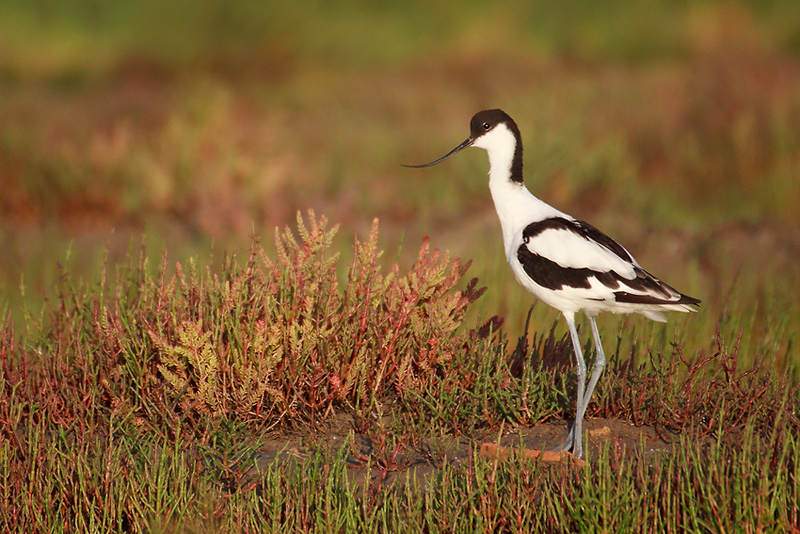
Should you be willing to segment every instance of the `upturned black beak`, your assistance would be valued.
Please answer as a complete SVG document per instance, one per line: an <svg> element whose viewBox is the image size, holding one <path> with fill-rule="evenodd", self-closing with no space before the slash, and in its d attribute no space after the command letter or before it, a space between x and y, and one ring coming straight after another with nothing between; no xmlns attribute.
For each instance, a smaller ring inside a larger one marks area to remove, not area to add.
<svg viewBox="0 0 800 534"><path fill-rule="evenodd" d="M475 139L470 137L456 147L445 155L429 163L421 165L402 165L403 167L412 168L422 168L432 166L441 162L464 149L470 147L474 143Z"/></svg>

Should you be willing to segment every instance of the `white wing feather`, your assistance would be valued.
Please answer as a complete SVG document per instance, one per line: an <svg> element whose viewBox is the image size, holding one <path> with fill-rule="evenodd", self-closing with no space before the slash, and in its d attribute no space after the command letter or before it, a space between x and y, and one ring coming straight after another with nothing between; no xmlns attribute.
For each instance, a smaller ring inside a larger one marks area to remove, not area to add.
<svg viewBox="0 0 800 534"><path fill-rule="evenodd" d="M602 245L566 229L547 229L529 239L526 246L531 253L540 255L556 263L562 267L585 268L600 272L614 271L620 276L627 279L635 279L634 266L638 266L634 260L633 264Z"/></svg>

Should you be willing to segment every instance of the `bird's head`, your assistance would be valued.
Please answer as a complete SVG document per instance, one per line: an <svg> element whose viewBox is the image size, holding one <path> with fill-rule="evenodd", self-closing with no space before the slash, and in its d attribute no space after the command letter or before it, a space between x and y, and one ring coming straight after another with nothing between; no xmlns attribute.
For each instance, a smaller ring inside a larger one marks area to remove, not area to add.
<svg viewBox="0 0 800 534"><path fill-rule="evenodd" d="M470 121L470 135L467 139L443 156L429 163L420 165L403 165L412 168L422 168L432 166L441 162L464 149L473 146L487 150L492 161L499 156L510 161L514 159L515 151L519 148L521 157L521 145L519 129L513 119L499 108L477 112Z"/></svg>

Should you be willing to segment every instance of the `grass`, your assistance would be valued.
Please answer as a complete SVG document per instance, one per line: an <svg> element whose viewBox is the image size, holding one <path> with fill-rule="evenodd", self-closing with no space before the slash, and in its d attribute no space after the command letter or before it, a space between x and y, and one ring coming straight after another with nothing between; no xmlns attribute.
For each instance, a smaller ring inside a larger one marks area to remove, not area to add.
<svg viewBox="0 0 800 534"><path fill-rule="evenodd" d="M750 366L739 363L740 339L718 331L716 352L687 355L681 344L662 354L657 336L635 342L634 349L648 352L651 365L614 351L588 416L618 417L677 437L666 451L654 454L645 447L610 441L592 450L586 469L535 463L490 461L468 452L455 462L446 461L450 448L437 444L436 433L467 437L472 444L511 427L535 425L568 414L574 378L567 368L572 348L565 337L535 335L530 343L523 337L510 354L497 317L471 328L464 322L465 310L482 294L473 281L455 290L467 269L422 245L417 262L405 273L381 268L377 223L366 242L355 241L346 280L336 278L338 255L328 253L335 229L312 213L297 220L299 239L289 230L276 233L277 259L271 259L254 243L246 262L229 259L220 277L193 264L167 276L164 265L153 271L144 253L110 280L89 288L78 285L66 273L39 334L19 344L8 320L2 336L0 386L4 528L10 531L204 530L235 531L408 531L634 529L730 528L743 522L765 530L782 530L797 522L798 382L763 356ZM311 435L294 456L260 463L258 454L277 429ZM313 441L338 413L351 415L353 423L338 448ZM424 450L435 471L417 478L410 453ZM370 441L369 454L356 452L354 429ZM360 462L368 471L357 478L348 472Z"/></svg>
<svg viewBox="0 0 800 534"><path fill-rule="evenodd" d="M73 502L61 507L49 501L37 513L40 520L65 530L162 531L189 530L296 532L300 531L341 532L441 532L487 530L510 531L639 530L669 531L733 529L747 525L767 531L782 531L797 523L797 441L791 436L775 450L769 443L748 440L746 448L704 447L682 438L681 453L652 459L619 455L606 447L585 470L553 469L521 459L499 464L481 459L443 471L424 484L411 478L401 490L364 488L350 481L346 466L347 448L315 453L301 462L273 465L258 473L256 482L244 487L219 485L219 475L213 469L197 470L195 457L178 449L145 442L133 448L131 440L119 440L69 464L51 465L38 488L47 497L64 483L73 494ZM782 474L763 477L764 472Z"/></svg>
<svg viewBox="0 0 800 534"><path fill-rule="evenodd" d="M787 532L798 527L798 263L800 32L793 2L678 4L653 0L638 5L509 3L505 10L484 2L283 5L272 3L55 2L44 0L0 5L0 307L0 530L14 532L226 532L701 531ZM480 443L500 441L507 447L539 447L529 432L550 428L560 438L574 410L572 351L562 320L519 288L507 268L485 179L485 156L476 152L420 173L398 167L435 158L465 138L468 118L478 109L501 106L519 121L524 138L526 179L534 194L618 237L651 272L703 301L700 314L674 316L666 326L634 317L603 316L599 323L610 362L587 413L588 421L613 428L611 440L591 438L586 468L541 464L519 457L500 463L477 454Z"/></svg>

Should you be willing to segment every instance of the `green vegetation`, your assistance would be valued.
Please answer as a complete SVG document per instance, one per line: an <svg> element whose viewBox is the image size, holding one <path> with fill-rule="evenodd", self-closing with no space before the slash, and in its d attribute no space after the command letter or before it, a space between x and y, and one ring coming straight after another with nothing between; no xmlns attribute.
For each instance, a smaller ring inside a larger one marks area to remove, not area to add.
<svg viewBox="0 0 800 534"><path fill-rule="evenodd" d="M575 532L792 531L799 528L800 298L800 185L800 20L795 2L510 2L501 9L492 2L282 2L9 0L0 7L0 532ZM498 225L486 186L486 157L477 151L422 173L398 165L429 161L464 139L473 112L501 106L519 122L524 137L526 178L536 195L618 237L647 269L703 302L699 314L675 314L666 326L635 317L602 316L599 321L610 362L587 413L590 428L610 427L610 437L590 434L587 465L549 465L516 457L500 462L477 454L482 442L499 442L512 449L551 446L564 434L575 407L572 351L562 320L516 284L502 255Z"/></svg>

